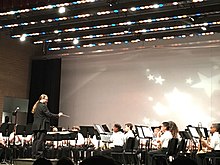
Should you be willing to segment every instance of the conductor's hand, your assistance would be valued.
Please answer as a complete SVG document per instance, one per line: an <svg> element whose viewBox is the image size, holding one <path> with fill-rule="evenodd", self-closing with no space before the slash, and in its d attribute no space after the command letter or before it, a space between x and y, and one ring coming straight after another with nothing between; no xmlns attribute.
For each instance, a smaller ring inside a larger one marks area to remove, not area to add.
<svg viewBox="0 0 220 165"><path fill-rule="evenodd" d="M61 111L58 115L59 117L63 115L63 113Z"/></svg>

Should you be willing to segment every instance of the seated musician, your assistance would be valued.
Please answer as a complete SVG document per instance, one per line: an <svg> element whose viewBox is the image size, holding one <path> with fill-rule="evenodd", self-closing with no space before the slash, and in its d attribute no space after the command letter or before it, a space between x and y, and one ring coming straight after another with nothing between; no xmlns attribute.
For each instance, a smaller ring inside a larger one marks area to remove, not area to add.
<svg viewBox="0 0 220 165"><path fill-rule="evenodd" d="M110 148L113 148L113 150L117 148L120 149L121 147L121 150L124 143L124 135L121 130L121 125L119 124L114 124L113 129L113 133L110 138L110 142L111 142L109 145Z"/></svg>
<svg viewBox="0 0 220 165"><path fill-rule="evenodd" d="M178 138L180 141L181 138L179 134L179 130L178 127L175 122L171 121L169 121L169 129L173 137L174 138Z"/></svg>
<svg viewBox="0 0 220 165"><path fill-rule="evenodd" d="M210 144L209 142L208 144L206 140L202 138L201 141L202 141L202 145L203 147L207 147L207 149L213 151L213 150L216 151L216 150L220 151L220 124L212 124L212 126L210 128L211 137L210 138Z"/></svg>
<svg viewBox="0 0 220 165"><path fill-rule="evenodd" d="M152 156L156 154L166 153L167 151L168 144L169 140L173 138L173 137L169 129L169 122L164 122L161 124L161 128L157 135L157 137L158 149L154 151L150 151L148 154L148 165L154 165L156 162L157 161L153 160Z"/></svg>
<svg viewBox="0 0 220 165"><path fill-rule="evenodd" d="M213 123L211 127L210 128L210 132L211 136L210 139L205 140L204 138L201 138L202 147L206 149L207 150L209 151L205 153L198 153L197 156L197 162L198 164L202 164L203 160L205 156L208 157L218 156L219 158L220 154L220 126L219 122L217 125L217 123ZM219 163L220 165L220 162L218 162Z"/></svg>
<svg viewBox="0 0 220 165"><path fill-rule="evenodd" d="M82 147L84 144L84 139L83 135L78 131L80 131L80 127L78 126L73 126L72 129L72 131L77 133L77 135L76 139L74 139L70 140L70 144L71 146L75 146Z"/></svg>
<svg viewBox="0 0 220 165"><path fill-rule="evenodd" d="M24 150L24 157L27 158L31 158L32 156L32 149L33 135L28 135L25 137L23 137L23 142L24 140L23 144Z"/></svg>
<svg viewBox="0 0 220 165"><path fill-rule="evenodd" d="M152 142L152 149L157 149L158 147L157 137L159 130L160 132L160 127L157 127L153 129L153 133Z"/></svg>
<svg viewBox="0 0 220 165"><path fill-rule="evenodd" d="M76 134L76 135L75 139L72 139L69 141L73 155L74 162L76 162L80 160L81 159L83 159L84 153L83 155L84 150L83 149L85 148L83 148L85 141L83 135L78 131L80 131L80 127L78 126L73 126L72 128L72 132L75 132Z"/></svg>
<svg viewBox="0 0 220 165"><path fill-rule="evenodd" d="M113 132L111 136L110 137L109 144L109 148L107 147L106 146L102 152L102 155L109 156L111 156L111 152L121 152L123 151L124 139L124 133L122 132L121 125L119 124L114 124L113 129L112 127Z"/></svg>
<svg viewBox="0 0 220 165"><path fill-rule="evenodd" d="M9 136L9 143L12 148L13 146L15 150L12 150L16 152L13 152L13 157L15 158L19 158L17 157L22 158L24 157L23 152L23 136L21 135L17 135L16 132L16 127L15 125L13 132L11 132L11 134Z"/></svg>
<svg viewBox="0 0 220 165"><path fill-rule="evenodd" d="M127 123L125 124L124 133L125 133L124 136L124 144L128 138L131 137L135 137L135 134L133 130L132 131L133 127L133 124L131 123Z"/></svg>
<svg viewBox="0 0 220 165"><path fill-rule="evenodd" d="M52 159L57 158L60 151L59 152L60 148L61 144L62 146L62 142L57 140L58 139L54 139L56 134L58 134L58 130L57 127L53 127L55 126L51 127L51 131L47 133L48 135L52 137L52 139L48 140L45 142L46 150L46 157Z"/></svg>
<svg viewBox="0 0 220 165"><path fill-rule="evenodd" d="M5 144L3 138L2 133L0 133L0 163L3 161L5 152L4 151Z"/></svg>

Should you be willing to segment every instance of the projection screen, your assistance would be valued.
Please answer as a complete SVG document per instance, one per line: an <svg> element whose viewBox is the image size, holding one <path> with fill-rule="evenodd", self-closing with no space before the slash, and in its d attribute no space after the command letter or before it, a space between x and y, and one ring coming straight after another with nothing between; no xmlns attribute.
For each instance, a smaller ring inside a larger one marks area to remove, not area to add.
<svg viewBox="0 0 220 165"><path fill-rule="evenodd" d="M188 125L197 125L201 122L203 126L208 127L211 122L217 122L220 117L220 113L219 109L220 105L219 97L220 91L220 55L219 57L220 48L214 47L201 46L196 48L192 47L172 48L173 47L156 48L140 49L115 53L93 55L62 58L62 65L60 105L60 111L70 116L70 118L62 117L59 122L60 126L69 127L76 125L89 125L106 123L110 128L116 123L123 125L128 122L150 126L158 126L163 121L173 120L178 125L180 129L184 129Z"/></svg>

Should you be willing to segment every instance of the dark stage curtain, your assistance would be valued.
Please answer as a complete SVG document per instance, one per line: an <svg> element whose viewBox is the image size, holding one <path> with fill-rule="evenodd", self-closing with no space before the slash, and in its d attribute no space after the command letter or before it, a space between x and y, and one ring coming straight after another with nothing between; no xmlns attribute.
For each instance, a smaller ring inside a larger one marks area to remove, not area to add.
<svg viewBox="0 0 220 165"><path fill-rule="evenodd" d="M27 123L29 124L33 122L33 116L31 112L33 106L38 99L41 94L47 94L49 99L48 102L48 106L49 110L53 113L59 113L59 105L60 87L61 67L61 59L51 59L47 60L32 60L31 79L30 85L29 100ZM56 126L58 125L58 120L56 119L52 119L51 121L51 125Z"/></svg>

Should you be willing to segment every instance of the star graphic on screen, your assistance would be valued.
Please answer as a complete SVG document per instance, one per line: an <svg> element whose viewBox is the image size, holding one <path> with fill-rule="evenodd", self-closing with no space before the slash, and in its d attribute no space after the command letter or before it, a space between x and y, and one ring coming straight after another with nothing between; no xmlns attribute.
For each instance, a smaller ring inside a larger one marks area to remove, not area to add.
<svg viewBox="0 0 220 165"><path fill-rule="evenodd" d="M200 73L198 73L199 77L201 81L198 83L191 86L193 88L202 88L204 89L206 94L210 97L211 97L211 95L214 91L219 90L220 90L220 85L219 83L220 79L220 75L216 75L211 77L210 78Z"/></svg>
<svg viewBox="0 0 220 165"><path fill-rule="evenodd" d="M191 85L193 81L191 78L187 78L189 79L186 79L186 84L190 84Z"/></svg>
<svg viewBox="0 0 220 165"><path fill-rule="evenodd" d="M150 74L147 76L148 80L154 80L154 76L151 74Z"/></svg>
<svg viewBox="0 0 220 165"><path fill-rule="evenodd" d="M159 77L155 77L155 83L158 84L163 85L163 82L166 80L164 79L160 76Z"/></svg>

